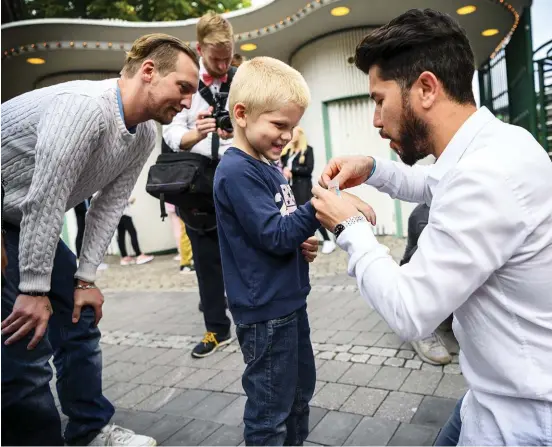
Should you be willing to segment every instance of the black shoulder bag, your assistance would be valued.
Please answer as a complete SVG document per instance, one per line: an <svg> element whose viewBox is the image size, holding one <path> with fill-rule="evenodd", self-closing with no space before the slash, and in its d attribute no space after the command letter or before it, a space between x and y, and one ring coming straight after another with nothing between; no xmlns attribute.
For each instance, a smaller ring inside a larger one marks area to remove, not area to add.
<svg viewBox="0 0 552 447"><path fill-rule="evenodd" d="M213 192L214 177L218 161L219 139L218 134L212 133L211 158L187 151L173 152L162 139L162 152L157 159L155 164L150 167L146 185L146 192L160 200L161 218L167 217L165 203L169 203L178 208L178 213L188 227L201 232L216 230L216 219ZM210 106L215 106L215 101L209 88L200 79L199 92ZM228 81L221 86L220 93L228 93L236 69L233 67L228 73Z"/></svg>

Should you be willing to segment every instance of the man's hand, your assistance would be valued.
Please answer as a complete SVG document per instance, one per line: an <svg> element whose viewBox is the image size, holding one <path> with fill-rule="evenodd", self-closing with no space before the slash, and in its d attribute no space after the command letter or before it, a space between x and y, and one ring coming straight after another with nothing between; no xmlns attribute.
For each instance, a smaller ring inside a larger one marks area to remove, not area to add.
<svg viewBox="0 0 552 447"><path fill-rule="evenodd" d="M343 199L332 192L319 186L314 186L312 190L314 198L310 201L316 210L316 217L318 220L324 227L333 232L337 224L338 224L353 216L359 215L359 211L349 200Z"/></svg>
<svg viewBox="0 0 552 447"><path fill-rule="evenodd" d="M222 140L227 140L234 137L234 133L232 132L228 132L224 130L220 129L217 129L217 133Z"/></svg>
<svg viewBox="0 0 552 447"><path fill-rule="evenodd" d="M196 130L198 137L200 141L206 138L209 133L216 131L216 121L214 118L210 118L213 112L213 106L208 109L199 113L196 119Z"/></svg>
<svg viewBox="0 0 552 447"><path fill-rule="evenodd" d="M304 242L301 246L303 255L306 261L310 263L314 261L317 256L318 252L318 240L314 235Z"/></svg>
<svg viewBox="0 0 552 447"><path fill-rule="evenodd" d="M95 315L95 325L97 326L103 316L102 309L104 297L98 288L84 290L80 289L75 289L74 300L74 308L72 318L72 323L77 323L80 318L81 311L84 306L89 306L93 307ZM79 284L86 285L87 283L79 280Z"/></svg>
<svg viewBox="0 0 552 447"><path fill-rule="evenodd" d="M339 191L343 199L346 200L356 207L359 212L363 214L370 223L375 226L376 224L376 216L375 212L372 207L363 201L358 197L352 194L348 193L344 191Z"/></svg>
<svg viewBox="0 0 552 447"><path fill-rule="evenodd" d="M30 350L35 348L43 337L47 328L48 322L50 317L53 312L49 298L46 296L31 296L22 294L17 297L10 315L1 323L2 335L14 334L6 340L5 345L9 345L18 341L27 335L30 331L34 329L34 335L27 347Z"/></svg>
<svg viewBox="0 0 552 447"><path fill-rule="evenodd" d="M283 174L286 179L286 180L290 181L292 177L292 173L290 169L286 167L284 167L283 170Z"/></svg>
<svg viewBox="0 0 552 447"><path fill-rule="evenodd" d="M372 170L374 162L373 158L369 156L349 156L334 158L330 160L324 169L318 184L328 189L328 183L333 179L337 179L339 183L340 189L345 189L361 185L367 180Z"/></svg>

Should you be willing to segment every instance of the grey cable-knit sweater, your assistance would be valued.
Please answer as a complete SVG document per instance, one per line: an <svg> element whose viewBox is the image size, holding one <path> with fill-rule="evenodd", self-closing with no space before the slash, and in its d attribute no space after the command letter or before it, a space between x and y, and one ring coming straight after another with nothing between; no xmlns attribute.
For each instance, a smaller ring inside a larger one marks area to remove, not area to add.
<svg viewBox="0 0 552 447"><path fill-rule="evenodd" d="M94 281L97 269L107 249L139 174L155 145L156 128L153 121L139 124L134 135L128 132L119 111L116 88L117 78L103 81L73 81L29 92L2 104L1 117L1 143L2 179L6 182L4 220L20 227L19 259L21 292L49 291L54 258L62 227L65 212L98 191L87 214L82 252L76 277L86 281Z"/></svg>

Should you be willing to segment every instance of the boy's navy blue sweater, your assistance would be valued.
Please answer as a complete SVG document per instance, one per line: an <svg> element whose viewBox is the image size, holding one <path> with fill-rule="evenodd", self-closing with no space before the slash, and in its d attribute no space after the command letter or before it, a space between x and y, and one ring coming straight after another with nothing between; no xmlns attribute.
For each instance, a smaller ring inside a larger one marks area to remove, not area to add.
<svg viewBox="0 0 552 447"><path fill-rule="evenodd" d="M224 279L229 306L236 324L251 324L281 317L289 314L305 305L310 289L308 264L302 255L300 245L316 232L320 225L316 219L314 209L310 203L300 207L296 207L291 187L277 168L254 158L242 151L232 147L226 151L216 171L214 186L214 193Z"/></svg>

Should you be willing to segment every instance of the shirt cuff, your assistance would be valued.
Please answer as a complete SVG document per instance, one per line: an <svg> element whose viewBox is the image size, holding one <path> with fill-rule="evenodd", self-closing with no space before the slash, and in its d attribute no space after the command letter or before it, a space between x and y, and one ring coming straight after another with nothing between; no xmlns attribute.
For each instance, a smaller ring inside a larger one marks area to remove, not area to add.
<svg viewBox="0 0 552 447"><path fill-rule="evenodd" d="M20 276L19 291L24 294L26 292L44 292L45 294L50 291L51 273L47 275L38 275L31 272L20 272Z"/></svg>
<svg viewBox="0 0 552 447"><path fill-rule="evenodd" d="M368 222L358 222L344 229L336 240L338 246L345 251L351 256L357 251L368 252L378 247L379 243L374 235L371 224Z"/></svg>
<svg viewBox="0 0 552 447"><path fill-rule="evenodd" d="M365 183L367 185L376 187L377 186L381 186L385 183L383 177L383 173L385 172L385 168L389 161L378 157L373 157L374 163L375 168Z"/></svg>
<svg viewBox="0 0 552 447"><path fill-rule="evenodd" d="M96 280L97 266L89 262L84 259L80 259L78 270L75 275L75 277L83 281L92 283Z"/></svg>

